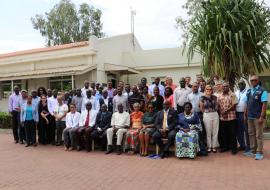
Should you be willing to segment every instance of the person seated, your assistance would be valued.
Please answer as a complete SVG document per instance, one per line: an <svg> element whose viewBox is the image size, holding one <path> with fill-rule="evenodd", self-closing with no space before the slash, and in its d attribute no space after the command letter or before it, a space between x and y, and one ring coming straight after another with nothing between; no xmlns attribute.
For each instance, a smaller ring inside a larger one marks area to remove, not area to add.
<svg viewBox="0 0 270 190"><path fill-rule="evenodd" d="M124 107L120 102L117 107L118 112L113 113L111 123L112 128L107 129L107 136L108 148L106 154L111 154L109 153L113 152L112 142L113 138L113 135L116 134L117 138L117 144L116 142L117 148L117 154L120 155L121 153L121 146L123 137L126 132L127 132L130 125L130 116L128 112L124 111Z"/></svg>
<svg viewBox="0 0 270 190"><path fill-rule="evenodd" d="M106 149L107 141L107 137L106 132L108 128L111 128L111 123L112 113L107 110L107 106L108 105L104 104L100 106L102 107L97 115L96 120L96 124L91 134L91 138L95 140L95 142L100 143L102 148L102 150L104 150Z"/></svg>
<svg viewBox="0 0 270 190"><path fill-rule="evenodd" d="M174 144L176 132L175 128L177 124L177 113L174 109L170 108L170 102L168 101L164 101L163 106L165 108L158 112L155 121L155 126L156 130L152 137L154 141L159 147L161 151L160 158L162 159L169 156L169 150L170 146ZM167 144L163 144L162 139L164 138L168 138Z"/></svg>
<svg viewBox="0 0 270 190"><path fill-rule="evenodd" d="M142 128L140 131L139 137L140 143L140 155L143 156L147 156L148 154L148 148L150 140L150 138L154 133L156 130L155 126L154 126L156 114L154 111L154 108L152 104L149 104L147 108L148 111L145 113L144 114L142 120Z"/></svg>
<svg viewBox="0 0 270 190"><path fill-rule="evenodd" d="M92 106L91 102L87 102L86 105L86 110L81 113L79 124L79 128L75 131L76 137L77 150L79 151L83 149L83 147L85 148L88 153L91 149L91 137L90 135L95 125L97 113L97 111L93 109L92 110Z"/></svg>
<svg viewBox="0 0 270 190"><path fill-rule="evenodd" d="M127 149L132 149L127 153L132 154L133 154L137 152L138 140L138 135L142 126L142 122L143 112L140 111L141 105L138 103L134 103L133 106L134 111L130 114L131 124L130 128L127 133L126 136L126 142L125 144Z"/></svg>
<svg viewBox="0 0 270 190"><path fill-rule="evenodd" d="M79 126L80 115L81 115L80 113L76 111L76 105L72 103L70 105L70 111L66 116L66 127L63 132L64 140L64 146L66 151L69 149L73 150L76 149L75 138L75 132Z"/></svg>
<svg viewBox="0 0 270 190"><path fill-rule="evenodd" d="M198 151L200 146L200 150L199 154L202 155L207 155L206 147L204 145L200 140L202 136L202 128L200 119L198 114L197 113L192 111L192 105L190 102L186 102L185 104L184 102L184 112L179 114L178 117L178 124L176 128L180 130L176 133L176 143L177 141L177 137L179 137L183 138L183 136L188 136L189 139L187 148L186 143L183 147L181 143L181 142L176 144L177 148L176 149L176 155L178 155L178 150L183 152L179 152L179 157L185 157L185 156L193 158L197 155L197 151ZM186 151L182 151L184 146L184 149L188 148L190 150ZM189 153L186 156L185 153ZM179 144L179 149L178 147Z"/></svg>

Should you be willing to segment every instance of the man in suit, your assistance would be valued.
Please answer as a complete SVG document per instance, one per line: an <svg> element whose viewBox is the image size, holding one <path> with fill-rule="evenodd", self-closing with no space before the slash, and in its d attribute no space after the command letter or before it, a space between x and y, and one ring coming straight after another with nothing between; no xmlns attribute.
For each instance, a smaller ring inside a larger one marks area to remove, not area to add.
<svg viewBox="0 0 270 190"><path fill-rule="evenodd" d="M176 132L175 127L177 124L177 113L174 109L170 108L170 103L169 101L165 101L163 105L164 107L164 109L158 112L156 118L155 123L156 131L153 135L152 137L154 141L159 147L161 151L160 158L162 159L169 156L169 150L170 146L174 144ZM163 138L168 138L168 140L166 144L163 144L162 139Z"/></svg>
<svg viewBox="0 0 270 190"><path fill-rule="evenodd" d="M102 149L103 150L105 150L107 145L107 139L106 132L108 128L111 128L111 123L112 113L107 110L107 105L105 104L104 103L101 107L100 111L97 115L96 120L96 124L94 128L94 129L91 134L91 138L95 140L97 142L101 143Z"/></svg>

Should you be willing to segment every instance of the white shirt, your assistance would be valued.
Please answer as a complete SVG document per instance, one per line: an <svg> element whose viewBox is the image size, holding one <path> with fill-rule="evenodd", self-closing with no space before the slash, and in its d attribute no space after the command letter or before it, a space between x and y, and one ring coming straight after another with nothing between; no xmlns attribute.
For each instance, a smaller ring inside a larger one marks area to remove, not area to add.
<svg viewBox="0 0 270 190"><path fill-rule="evenodd" d="M89 113L89 118L90 116L89 121L89 126L92 127L95 125L97 113L99 113L95 110L91 109ZM79 124L80 127L84 126L87 118L88 112L88 110L84 110L81 114Z"/></svg>
<svg viewBox="0 0 270 190"><path fill-rule="evenodd" d="M174 107L177 111L177 105L182 106L183 106L186 101L187 103L188 98L187 100L188 95L192 92L190 88L187 87L183 88L181 88L180 86L176 88L173 95L174 99Z"/></svg>
<svg viewBox="0 0 270 190"><path fill-rule="evenodd" d="M125 112L121 113L117 112L113 113L111 121L111 126L115 126L117 128L123 128L125 126L130 126L130 117L129 113L124 111Z"/></svg>
<svg viewBox="0 0 270 190"><path fill-rule="evenodd" d="M52 116L53 114L53 113L55 109L55 108L58 104L57 98L54 98L54 96L50 96L52 97L48 98L48 110Z"/></svg>
<svg viewBox="0 0 270 190"><path fill-rule="evenodd" d="M123 95L119 96L120 95L116 95L115 97L114 95L113 102L113 111L116 112L118 111L118 105L121 104L123 105L124 111L127 111L128 109L128 100L127 96Z"/></svg>
<svg viewBox="0 0 270 190"><path fill-rule="evenodd" d="M84 86L81 90L81 93L83 97L87 97L86 92L86 91L91 90L92 91L93 90L90 86L87 90Z"/></svg>
<svg viewBox="0 0 270 190"><path fill-rule="evenodd" d="M192 105L192 110L196 112L200 112L199 104L201 96L203 95L202 93L198 91L197 93L193 93L193 92L189 94L187 98L188 102L190 102Z"/></svg>
<svg viewBox="0 0 270 190"><path fill-rule="evenodd" d="M67 111L68 113L68 106L66 104L62 104L60 107L59 104L57 105L56 106L54 110L54 113L60 117L62 117ZM60 120L62 121L66 121L66 117L64 117Z"/></svg>
<svg viewBox="0 0 270 190"><path fill-rule="evenodd" d="M150 95L154 96L154 89L156 86L156 84L151 84L153 85L150 85L148 90L149 94L152 94ZM164 96L165 88L163 85L159 84L158 86L159 90L159 94L162 96Z"/></svg>
<svg viewBox="0 0 270 190"><path fill-rule="evenodd" d="M132 94L133 96L133 92L130 91L129 93L126 92L122 94L125 95L127 97L131 96Z"/></svg>
<svg viewBox="0 0 270 190"><path fill-rule="evenodd" d="M92 105L92 109L97 110L96 107L96 98L93 96L90 97L92 98L83 97L82 106L81 111L82 111L86 110L86 106L87 102L91 102Z"/></svg>
<svg viewBox="0 0 270 190"><path fill-rule="evenodd" d="M72 128L79 127L79 123L80 117L81 114L78 112L73 113L69 112L66 116L66 128Z"/></svg>
<svg viewBox="0 0 270 190"><path fill-rule="evenodd" d="M244 90L240 92L240 90L238 90L235 92L236 98L237 96L238 104L236 106L236 112L244 112L247 105L246 101L245 100L246 95L247 91L247 89L244 89Z"/></svg>

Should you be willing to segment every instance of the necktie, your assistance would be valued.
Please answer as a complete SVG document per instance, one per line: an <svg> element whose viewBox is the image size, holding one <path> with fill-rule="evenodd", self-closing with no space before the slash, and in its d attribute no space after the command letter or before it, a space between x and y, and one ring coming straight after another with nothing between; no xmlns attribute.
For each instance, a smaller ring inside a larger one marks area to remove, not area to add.
<svg viewBox="0 0 270 190"><path fill-rule="evenodd" d="M85 123L85 127L88 127L89 126L90 116L89 118L90 114L89 116L90 111L88 111Z"/></svg>
<svg viewBox="0 0 270 190"><path fill-rule="evenodd" d="M167 116L166 111L164 111L163 122L163 129L166 129L167 125L166 127L167 123Z"/></svg>

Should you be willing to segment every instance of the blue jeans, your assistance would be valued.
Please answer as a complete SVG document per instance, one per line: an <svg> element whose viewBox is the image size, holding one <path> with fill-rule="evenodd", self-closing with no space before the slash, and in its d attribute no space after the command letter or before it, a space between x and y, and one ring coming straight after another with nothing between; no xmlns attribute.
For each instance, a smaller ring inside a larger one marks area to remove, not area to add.
<svg viewBox="0 0 270 190"><path fill-rule="evenodd" d="M237 136L237 140L241 148L245 148L245 151L249 151L250 149L250 145L248 131L248 127L244 120L244 113L242 112L236 112L237 121L238 127Z"/></svg>

